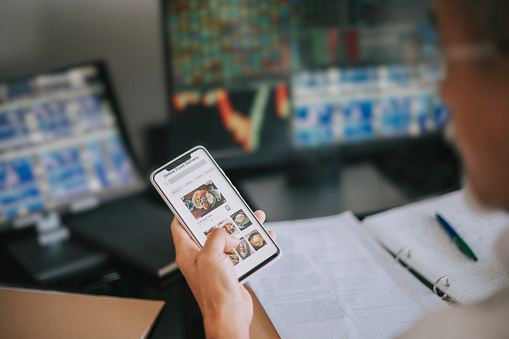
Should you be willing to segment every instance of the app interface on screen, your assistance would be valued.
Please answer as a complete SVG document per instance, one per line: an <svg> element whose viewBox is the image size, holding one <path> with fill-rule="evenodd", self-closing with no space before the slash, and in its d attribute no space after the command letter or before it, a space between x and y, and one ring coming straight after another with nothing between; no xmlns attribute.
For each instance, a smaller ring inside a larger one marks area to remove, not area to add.
<svg viewBox="0 0 509 339"><path fill-rule="evenodd" d="M248 272L264 260L276 253L277 249L267 234L259 225L255 218L205 151L198 149L192 153L190 159L172 169L164 169L156 174L154 179L156 183L201 244L205 243L210 233L216 228L224 228L226 232L241 239L239 246L228 253L235 266L236 272L239 277Z"/></svg>

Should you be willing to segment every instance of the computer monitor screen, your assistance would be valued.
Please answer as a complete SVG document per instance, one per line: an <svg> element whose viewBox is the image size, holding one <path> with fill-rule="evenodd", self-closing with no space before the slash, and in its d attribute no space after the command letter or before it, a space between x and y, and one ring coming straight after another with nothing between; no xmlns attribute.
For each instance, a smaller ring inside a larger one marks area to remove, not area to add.
<svg viewBox="0 0 509 339"><path fill-rule="evenodd" d="M178 153L191 146L201 143L208 147L219 161L223 158L238 156L284 152L290 145L290 115L288 78L292 71L299 67L297 26L298 20L297 3L293 1L230 1L168 0L163 2L164 27L170 103L171 122L175 127L173 131L173 151Z"/></svg>
<svg viewBox="0 0 509 339"><path fill-rule="evenodd" d="M332 1L300 0L271 0L263 1L241 0L162 0L164 35L172 132L172 148L175 155L196 144L205 144L222 165L223 158L234 158L237 165L251 164L250 159L283 159L289 153L312 147L336 146L357 141L377 141L398 136L415 136L440 131L449 114L437 95L442 69L435 57L437 37L428 18L430 1L370 0Z"/></svg>
<svg viewBox="0 0 509 339"><path fill-rule="evenodd" d="M398 65L339 69L331 68L325 71L307 71L296 74L292 79L294 113L293 118L293 143L300 148L308 148L387 139L397 137L416 137L441 131L449 121L450 113L439 97L439 83L444 74L441 64L424 63L415 65Z"/></svg>
<svg viewBox="0 0 509 339"><path fill-rule="evenodd" d="M144 185L125 136L114 97L103 64L93 63L49 72L40 73L10 81L0 82L0 226L5 226L14 220L20 220L55 210L78 210L79 206L90 205L121 195L140 190Z"/></svg>

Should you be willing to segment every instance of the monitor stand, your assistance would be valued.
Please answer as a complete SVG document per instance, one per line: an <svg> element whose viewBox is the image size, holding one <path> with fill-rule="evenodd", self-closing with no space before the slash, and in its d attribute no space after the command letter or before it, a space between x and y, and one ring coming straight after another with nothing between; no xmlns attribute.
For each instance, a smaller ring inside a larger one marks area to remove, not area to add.
<svg viewBox="0 0 509 339"><path fill-rule="evenodd" d="M37 237L30 237L8 243L6 247L8 252L22 267L33 279L43 284L49 284L66 278L82 272L88 271L105 263L108 258L106 254L92 250L80 244L70 240L70 232L68 228L62 225L60 215L56 212L52 212L47 215L37 219L36 226Z"/></svg>

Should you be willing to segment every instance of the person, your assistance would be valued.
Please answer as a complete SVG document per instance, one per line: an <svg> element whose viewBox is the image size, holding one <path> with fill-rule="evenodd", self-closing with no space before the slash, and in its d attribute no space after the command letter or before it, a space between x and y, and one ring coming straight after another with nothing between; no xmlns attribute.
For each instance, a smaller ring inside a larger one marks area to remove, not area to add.
<svg viewBox="0 0 509 339"><path fill-rule="evenodd" d="M509 0L436 0L433 6L447 71L441 90L442 99L452 109L452 121L459 149L466 169L469 188L480 204L493 208L509 210L509 86L509 21L505 18L509 11ZM177 254L177 263L196 298L203 314L206 337L245 338L249 336L249 328L253 314L253 302L247 290L237 282L233 266L224 252L234 247L238 241L221 230L214 231L202 250L194 243L179 223L175 219L171 226ZM509 289L505 289L475 305L447 309L426 316L399 338L509 338ZM496 247L502 260L509 270L509 231L500 236ZM257 210L257 217L263 222L266 216ZM231 321L230 314L235 309L235 321Z"/></svg>

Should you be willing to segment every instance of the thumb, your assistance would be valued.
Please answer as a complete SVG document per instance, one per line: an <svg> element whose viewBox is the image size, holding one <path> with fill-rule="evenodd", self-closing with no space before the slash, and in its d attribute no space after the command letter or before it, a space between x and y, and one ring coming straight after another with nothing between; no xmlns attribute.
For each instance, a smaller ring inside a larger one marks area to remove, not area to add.
<svg viewBox="0 0 509 339"><path fill-rule="evenodd" d="M239 245L239 239L229 235L224 229L215 229L211 234L205 244L203 248L203 252L207 252L212 255L219 253L223 254L225 252L230 250L235 247Z"/></svg>

